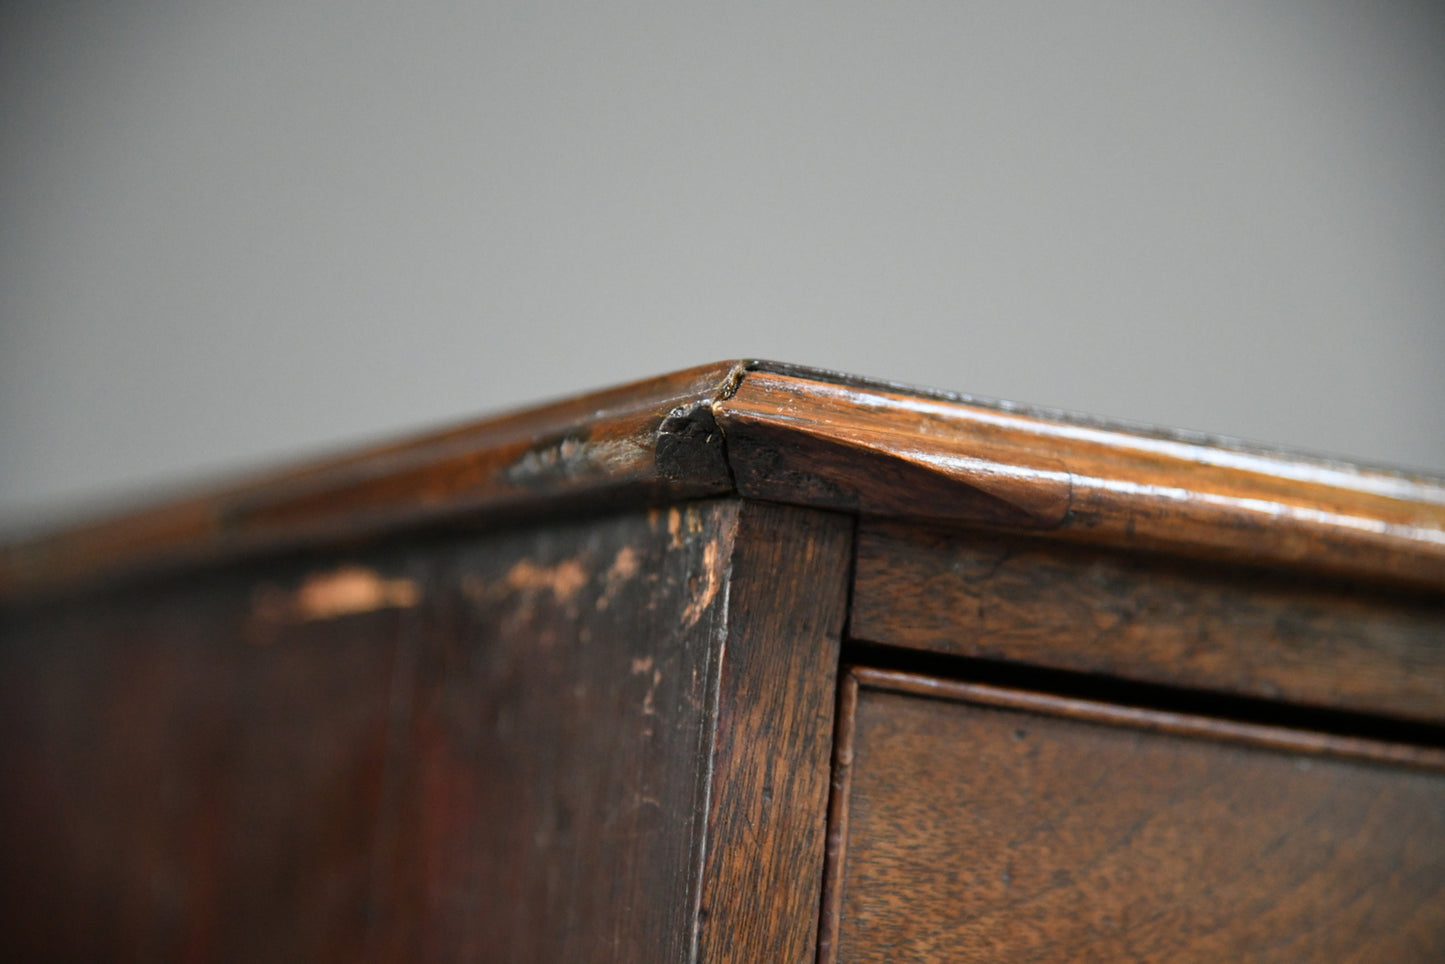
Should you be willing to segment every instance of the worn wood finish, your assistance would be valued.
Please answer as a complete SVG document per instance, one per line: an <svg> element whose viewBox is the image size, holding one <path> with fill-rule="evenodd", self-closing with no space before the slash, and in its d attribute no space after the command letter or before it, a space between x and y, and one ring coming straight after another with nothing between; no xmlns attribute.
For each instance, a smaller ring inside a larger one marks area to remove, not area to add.
<svg viewBox="0 0 1445 964"><path fill-rule="evenodd" d="M1031 960L1036 961L1436 961L1445 955L1445 772L1391 769L1357 759L1304 757L1215 734L1206 720L1192 737L1079 720L1076 706L1052 714L1046 697L1033 697L1033 712L890 692L888 679L863 676L853 743L846 857L842 874L839 961Z"/></svg>
<svg viewBox="0 0 1445 964"><path fill-rule="evenodd" d="M1340 574L1445 589L1445 483L1433 478L1413 477L1181 435L1121 428L1105 423L915 393L864 382L851 383L802 372L756 370L746 375L733 393L712 406L726 440L738 491L745 496L815 505L868 514L1048 532L1072 539Z"/></svg>
<svg viewBox="0 0 1445 964"><path fill-rule="evenodd" d="M850 630L854 638L950 655L994 659L1436 723L1445 722L1445 601L1436 596L1391 595L1338 584L1307 582L1259 572L1244 573L1219 566L1071 546L1044 540L886 523L864 523L859 529L857 570Z"/></svg>
<svg viewBox="0 0 1445 964"><path fill-rule="evenodd" d="M1440 960L1445 925L1445 482L767 363L735 362L583 397L0 549L0 926L12 955L27 959L667 961L1040 960ZM841 653L894 666L836 677Z"/></svg>
<svg viewBox="0 0 1445 964"><path fill-rule="evenodd" d="M580 501L622 503L720 494L731 489L721 438L711 420L710 401L728 391L740 373L739 363L720 363L578 397L267 476L237 486L0 547L0 598L18 599L53 593L113 577L365 537L383 532L465 518L515 520L519 512Z"/></svg>
<svg viewBox="0 0 1445 964"><path fill-rule="evenodd" d="M11 543L0 549L0 598L27 599L122 575L362 538L427 523L514 521L518 512L581 503L623 504L725 493L824 509L1054 533L1065 538L1306 570L1445 591L1445 480L1366 468L1185 433L1173 433L753 360L708 366L487 421L64 532Z"/></svg>
<svg viewBox="0 0 1445 964"><path fill-rule="evenodd" d="M559 961L682 961L689 953L701 858L712 669L723 636L737 504L723 501L551 527L457 547L429 560L428 600L413 663L405 669L412 692L396 742L400 749L390 796L398 816L378 855L380 892L372 950L386 960Z"/></svg>
<svg viewBox="0 0 1445 964"><path fill-rule="evenodd" d="M746 504L732 561L727 632L718 681L716 734L713 745L705 871L698 922L697 961L743 964L760 961L801 964L813 961L819 890L823 870L836 671L845 610L852 537L851 518L782 506Z"/></svg>
<svg viewBox="0 0 1445 964"><path fill-rule="evenodd" d="M478 540L426 541L395 547L373 558L324 560L183 582L140 597L32 611L6 621L0 653L0 755L7 781L0 799L1 911L8 945L26 959L682 961L690 955L698 895L718 657L723 646L737 503L723 500L559 525Z"/></svg>

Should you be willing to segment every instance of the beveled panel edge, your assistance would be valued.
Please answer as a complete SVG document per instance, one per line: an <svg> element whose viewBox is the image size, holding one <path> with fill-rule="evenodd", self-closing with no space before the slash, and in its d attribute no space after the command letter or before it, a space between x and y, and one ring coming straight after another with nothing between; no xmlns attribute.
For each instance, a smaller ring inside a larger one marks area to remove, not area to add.
<svg viewBox="0 0 1445 964"><path fill-rule="evenodd" d="M1342 758L1445 772L1445 748L1402 743L1292 728L1283 724L1259 723L1121 704L1005 686L937 677L899 670L854 665L849 672L860 688L1039 714L1098 724L1127 727L1164 734L1247 744L1300 755Z"/></svg>
<svg viewBox="0 0 1445 964"><path fill-rule="evenodd" d="M1172 431L753 359L722 362L477 422L48 534L0 543L0 601L42 596L132 573L341 540L454 519L499 519L552 504L604 499L663 501L723 494L869 515L1022 531L1104 544L1315 572L1445 592L1445 479L1364 466L1184 431Z"/></svg>

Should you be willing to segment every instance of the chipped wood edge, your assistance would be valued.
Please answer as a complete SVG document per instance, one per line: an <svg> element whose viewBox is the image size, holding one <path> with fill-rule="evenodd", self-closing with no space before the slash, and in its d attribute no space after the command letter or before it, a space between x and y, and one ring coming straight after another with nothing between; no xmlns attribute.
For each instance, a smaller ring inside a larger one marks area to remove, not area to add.
<svg viewBox="0 0 1445 964"><path fill-rule="evenodd" d="M30 601L102 585L110 581L262 554L371 538L384 532L462 522L505 522L560 505L594 502L614 505L727 495L733 487L711 405L735 389L749 362L723 362L573 398L270 475L227 488L0 546L0 602Z"/></svg>
<svg viewBox="0 0 1445 964"><path fill-rule="evenodd" d="M46 535L0 544L0 602L43 598L129 576L374 536L387 531L464 521L485 524L508 522L556 505L674 500L725 494L852 513L978 527L1342 577L1445 593L1445 479L1378 469L1185 432L1173 432L761 361L734 361L705 366L494 418Z"/></svg>

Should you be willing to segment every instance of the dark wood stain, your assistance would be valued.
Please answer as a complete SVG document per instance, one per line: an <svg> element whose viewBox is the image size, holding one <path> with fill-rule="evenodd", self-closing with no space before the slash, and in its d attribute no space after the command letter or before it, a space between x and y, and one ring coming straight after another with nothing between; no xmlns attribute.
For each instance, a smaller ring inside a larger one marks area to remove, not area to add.
<svg viewBox="0 0 1445 964"><path fill-rule="evenodd" d="M725 627L726 585L738 505L722 501L502 536L431 559L428 600L408 676L413 680L404 723L397 737L397 775L389 793L397 815L383 849L373 944L381 958L531 961L679 961L689 953L703 825L711 666Z"/></svg>
<svg viewBox="0 0 1445 964"><path fill-rule="evenodd" d="M775 505L746 504L733 557L727 639L719 675L704 880L698 923L697 961L739 964L761 961L802 963L813 959L825 840L836 672L845 609L852 536L851 518Z"/></svg>
<svg viewBox="0 0 1445 964"><path fill-rule="evenodd" d="M690 954L701 864L717 653L724 639L737 502L723 501L626 514L497 536L396 546L376 556L180 580L149 595L34 610L7 618L0 653L0 757L8 786L0 799L0 916L8 948L20 959L679 961Z"/></svg>
<svg viewBox="0 0 1445 964"><path fill-rule="evenodd" d="M1211 960L1370 962L1433 962L1445 955L1445 772L1390 769L1358 760L1302 757L1212 733L1206 720L1192 737L1050 713L1046 698L1036 698L1031 712L901 694L866 683L856 713L838 961L1024 960L1081 962Z"/></svg>
<svg viewBox="0 0 1445 964"><path fill-rule="evenodd" d="M1442 960L1445 924L1445 481L769 363L741 362L704 367L378 448L0 549L0 943L18 960L406 960L692 962L947 960ZM878 664L837 676L841 657Z"/></svg>
<svg viewBox="0 0 1445 964"><path fill-rule="evenodd" d="M0 889L0 930L9 960L290 960L360 960L372 907L370 889L387 754L388 700L405 613L387 611L295 627L269 627L261 639L249 635L254 579L230 577L140 597L98 601L0 625Z"/></svg>
<svg viewBox="0 0 1445 964"><path fill-rule="evenodd" d="M1445 721L1445 603L1434 597L1394 596L1336 583L1309 583L1211 565L1095 550L1040 540L885 523L860 525L856 582L850 632L855 638L952 655L994 659L1439 723Z"/></svg>

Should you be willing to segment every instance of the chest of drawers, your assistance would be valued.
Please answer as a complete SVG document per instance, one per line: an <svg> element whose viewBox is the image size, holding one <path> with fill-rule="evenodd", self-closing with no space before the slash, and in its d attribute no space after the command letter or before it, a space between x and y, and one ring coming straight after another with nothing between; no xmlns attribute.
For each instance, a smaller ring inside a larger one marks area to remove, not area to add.
<svg viewBox="0 0 1445 964"><path fill-rule="evenodd" d="M1445 958L1445 483L1181 434L1153 431L769 363L716 365L485 421L6 546L0 559L0 771L0 927L22 959L626 961L1435 961Z"/></svg>

